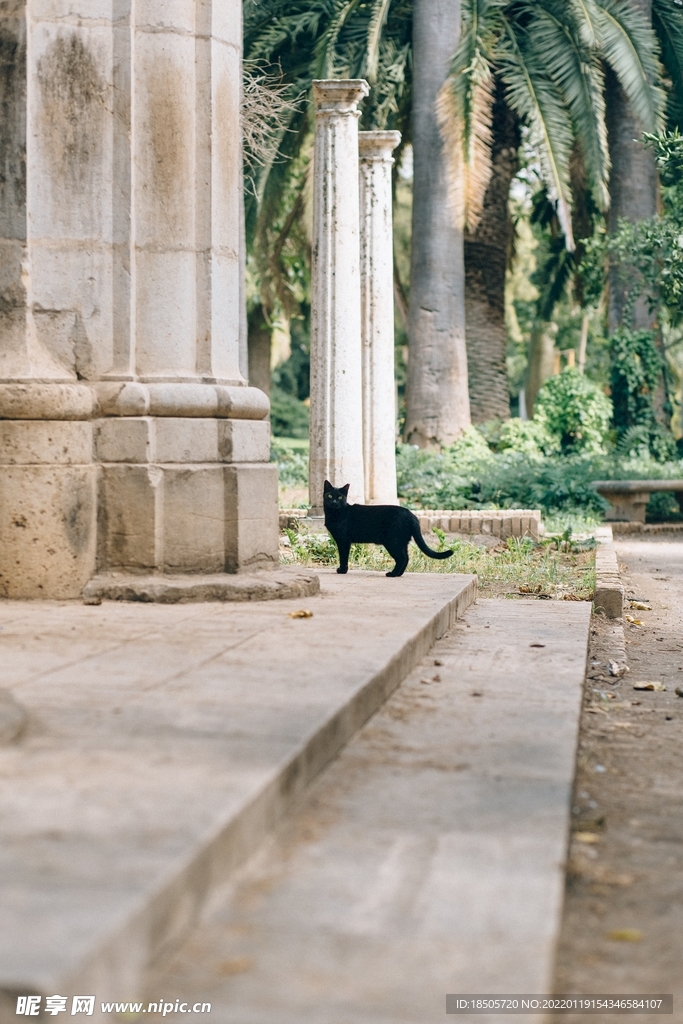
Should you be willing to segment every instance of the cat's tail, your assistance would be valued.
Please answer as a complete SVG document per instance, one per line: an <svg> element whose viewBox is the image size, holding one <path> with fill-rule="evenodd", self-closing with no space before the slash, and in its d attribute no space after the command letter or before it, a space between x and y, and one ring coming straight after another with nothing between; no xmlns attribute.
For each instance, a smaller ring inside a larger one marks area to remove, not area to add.
<svg viewBox="0 0 683 1024"><path fill-rule="evenodd" d="M422 535L418 519L413 514L412 532L412 536L420 550L429 557L435 559L446 559L454 554L454 550L449 550L438 552L431 549L426 543Z"/></svg>

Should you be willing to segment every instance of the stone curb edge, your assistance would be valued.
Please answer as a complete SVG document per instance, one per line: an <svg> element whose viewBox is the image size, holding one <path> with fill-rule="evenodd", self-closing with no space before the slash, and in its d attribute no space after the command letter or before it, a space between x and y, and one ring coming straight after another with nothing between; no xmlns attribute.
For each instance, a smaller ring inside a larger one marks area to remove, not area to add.
<svg viewBox="0 0 683 1024"><path fill-rule="evenodd" d="M320 592L319 577L311 572L281 567L276 570L265 570L259 573L192 575L179 576L167 575L103 574L95 577L86 584L82 593L84 604L100 604L103 600L168 604L213 601L233 602L273 600L312 596Z"/></svg>
<svg viewBox="0 0 683 1024"><path fill-rule="evenodd" d="M140 993L143 973L153 959L178 944L196 921L214 888L227 880L229 874L250 856L288 810L293 806L313 780L401 683L440 638L477 598L478 580L472 575L458 593L424 624L385 665L324 722L275 773L261 791L230 820L219 825L214 832L198 840L198 850L185 863L177 865L151 896L145 897L139 910L121 924L105 943L86 957L80 968L71 975L50 980L51 991L116 991L130 993L129 999Z"/></svg>
<svg viewBox="0 0 683 1024"><path fill-rule="evenodd" d="M612 529L609 525L596 528L595 535L597 546L595 560L596 582L594 602L595 611L602 611L608 619L622 619L624 602L624 589L619 572L618 561L613 539Z"/></svg>

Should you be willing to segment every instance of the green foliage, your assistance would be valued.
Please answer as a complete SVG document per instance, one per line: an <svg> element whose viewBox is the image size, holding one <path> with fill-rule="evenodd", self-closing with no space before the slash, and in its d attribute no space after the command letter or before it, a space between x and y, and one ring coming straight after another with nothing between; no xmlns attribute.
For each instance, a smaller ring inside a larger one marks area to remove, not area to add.
<svg viewBox="0 0 683 1024"><path fill-rule="evenodd" d="M278 437L273 437L271 441L271 455L270 460L277 463L279 483L281 487L308 487L308 467L309 463L307 446L297 447L290 443L286 443Z"/></svg>
<svg viewBox="0 0 683 1024"><path fill-rule="evenodd" d="M632 427L652 428L656 422L653 397L661 378L663 360L657 350L653 331L633 331L622 327L611 339L611 389L614 412L614 423L621 436Z"/></svg>
<svg viewBox="0 0 683 1024"><path fill-rule="evenodd" d="M551 435L557 438L562 452L576 452L580 451L596 453L604 452L612 413L612 402L598 386L575 370L567 369L562 373L548 379L540 391L536 401L534 415L538 422Z"/></svg>
<svg viewBox="0 0 683 1024"><path fill-rule="evenodd" d="M559 440L549 433L544 424L537 420L523 421L516 417L506 420L495 420L479 425L477 429L485 439L493 452L511 451L530 454L549 454L559 449Z"/></svg>
<svg viewBox="0 0 683 1024"><path fill-rule="evenodd" d="M463 0L463 30L451 68L452 114L456 124L449 134L459 136L465 168L464 202L467 223L475 219L483 200L481 161L490 145L493 92L490 80L497 75L505 85L506 102L528 128L546 191L556 211L568 250L573 248L571 163L577 148L585 171L587 187L597 208L604 211L608 205L609 160L605 119L603 63L611 67L644 125L654 131L661 127L665 96L661 90L657 40L646 18L637 7L611 0Z"/></svg>
<svg viewBox="0 0 683 1024"><path fill-rule="evenodd" d="M683 477L683 462L674 458L665 462L654 459L647 444L620 448L604 454L583 451L566 454L528 450L524 441L521 450L511 447L500 449L500 423L482 425L497 451L489 447L479 429L471 428L452 447L440 452L402 444L397 450L398 494L407 507L439 509L540 508L552 529L562 531L569 525L585 530L603 518L606 504L592 487L592 481L598 479L673 479ZM308 455L305 443L273 438L271 457L278 465L281 485L289 487L306 486L308 481ZM526 438L526 425L512 420L512 429Z"/></svg>
<svg viewBox="0 0 683 1024"><path fill-rule="evenodd" d="M595 237L587 246L581 269L588 282L591 295L599 295L606 286L608 264L618 267L621 280L628 296L624 316L624 326L629 328L636 300L645 293L658 317L663 317L674 327L683 322L683 137L677 130L660 136L644 134L647 144L653 149L661 180L662 213L645 220L633 222L622 220L617 231L610 236L602 234Z"/></svg>
<svg viewBox="0 0 683 1024"><path fill-rule="evenodd" d="M271 408L270 416L272 431L276 437L306 438L308 436L310 415L308 407L296 397L283 391L279 388L273 387L270 394Z"/></svg>

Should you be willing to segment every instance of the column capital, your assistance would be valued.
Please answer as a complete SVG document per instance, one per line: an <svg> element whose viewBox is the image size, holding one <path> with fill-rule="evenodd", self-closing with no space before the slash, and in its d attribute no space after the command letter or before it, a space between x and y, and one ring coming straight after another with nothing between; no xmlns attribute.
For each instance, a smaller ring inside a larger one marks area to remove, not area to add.
<svg viewBox="0 0 683 1024"><path fill-rule="evenodd" d="M400 143L402 137L400 132L395 130L381 131L359 131L359 157L361 161L393 161L391 153Z"/></svg>
<svg viewBox="0 0 683 1024"><path fill-rule="evenodd" d="M312 84L316 111L327 111L341 113L357 113L356 104L361 100L369 95L370 88L368 82L362 79L351 80L337 79L330 80L314 80Z"/></svg>

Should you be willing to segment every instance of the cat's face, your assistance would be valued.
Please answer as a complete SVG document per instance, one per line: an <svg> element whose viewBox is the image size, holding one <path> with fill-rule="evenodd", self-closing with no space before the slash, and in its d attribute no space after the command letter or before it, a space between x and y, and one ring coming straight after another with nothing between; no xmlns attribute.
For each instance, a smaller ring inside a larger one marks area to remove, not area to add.
<svg viewBox="0 0 683 1024"><path fill-rule="evenodd" d="M347 505L348 492L350 486L348 483L341 488L334 488L329 481L325 480L323 496L324 506L325 510L335 511L339 510Z"/></svg>

